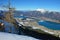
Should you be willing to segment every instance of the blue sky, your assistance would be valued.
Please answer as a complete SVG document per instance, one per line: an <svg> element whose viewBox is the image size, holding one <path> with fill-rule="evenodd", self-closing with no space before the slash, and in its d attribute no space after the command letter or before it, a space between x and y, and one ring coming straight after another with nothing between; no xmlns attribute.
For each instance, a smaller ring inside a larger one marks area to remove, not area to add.
<svg viewBox="0 0 60 40"><path fill-rule="evenodd" d="M11 0L11 5L17 9L18 10L34 10L39 8L48 10L53 11L59 11L60 13L60 0ZM0 0L0 5L2 3L7 4L7 0Z"/></svg>

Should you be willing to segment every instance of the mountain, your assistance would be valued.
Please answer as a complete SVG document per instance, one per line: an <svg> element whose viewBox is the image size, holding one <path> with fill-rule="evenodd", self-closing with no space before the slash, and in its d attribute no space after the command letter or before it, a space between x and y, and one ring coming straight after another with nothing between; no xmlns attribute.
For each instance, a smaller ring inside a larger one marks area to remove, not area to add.
<svg viewBox="0 0 60 40"><path fill-rule="evenodd" d="M38 9L40 8L36 9L36 11L41 11L39 12L44 13L48 11L45 9Z"/></svg>
<svg viewBox="0 0 60 40"><path fill-rule="evenodd" d="M22 13L24 16L33 17L38 17L36 18L44 17L57 20L60 20L60 12L51 11L51 12L48 11L44 9L36 9L38 10L30 11L15 11L14 14L15 12L14 16L20 16Z"/></svg>

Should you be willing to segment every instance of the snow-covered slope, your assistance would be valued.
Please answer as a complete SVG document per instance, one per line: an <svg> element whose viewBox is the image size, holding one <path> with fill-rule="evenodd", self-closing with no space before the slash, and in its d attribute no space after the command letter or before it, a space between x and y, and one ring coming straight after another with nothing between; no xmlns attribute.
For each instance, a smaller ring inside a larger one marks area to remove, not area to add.
<svg viewBox="0 0 60 40"><path fill-rule="evenodd" d="M1 32L0 33L0 40L39 40L37 39L36 39L32 37L20 35L7 33Z"/></svg>

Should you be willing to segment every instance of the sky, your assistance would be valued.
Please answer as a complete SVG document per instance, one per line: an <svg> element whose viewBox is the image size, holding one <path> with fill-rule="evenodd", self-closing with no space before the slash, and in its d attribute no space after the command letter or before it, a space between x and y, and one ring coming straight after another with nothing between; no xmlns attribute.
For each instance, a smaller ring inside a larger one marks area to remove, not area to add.
<svg viewBox="0 0 60 40"><path fill-rule="evenodd" d="M11 0L11 6L15 7L17 10L33 10L40 9L44 9L52 11L59 11L60 13L60 0ZM0 5L3 4L7 4L8 0L0 0Z"/></svg>

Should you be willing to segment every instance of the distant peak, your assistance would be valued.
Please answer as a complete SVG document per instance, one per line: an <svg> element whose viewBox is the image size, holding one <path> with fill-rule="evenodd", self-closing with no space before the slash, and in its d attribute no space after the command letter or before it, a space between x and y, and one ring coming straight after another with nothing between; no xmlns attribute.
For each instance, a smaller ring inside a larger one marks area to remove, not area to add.
<svg viewBox="0 0 60 40"><path fill-rule="evenodd" d="M48 10L42 9L38 9L40 8L36 9L36 11L41 11L39 12L44 13Z"/></svg>

